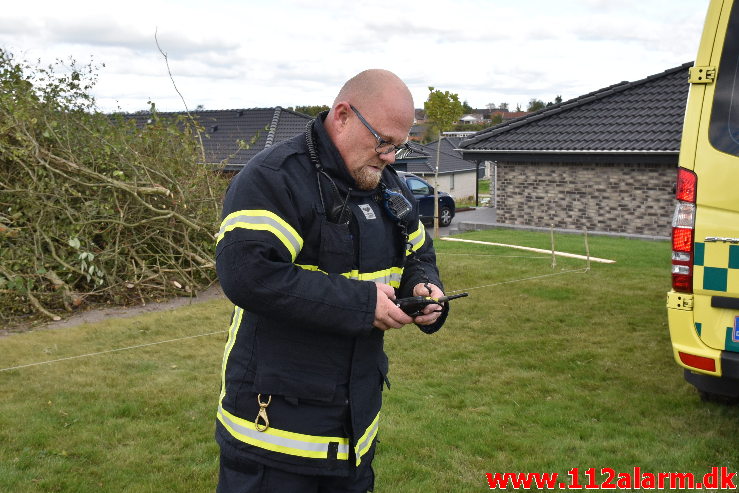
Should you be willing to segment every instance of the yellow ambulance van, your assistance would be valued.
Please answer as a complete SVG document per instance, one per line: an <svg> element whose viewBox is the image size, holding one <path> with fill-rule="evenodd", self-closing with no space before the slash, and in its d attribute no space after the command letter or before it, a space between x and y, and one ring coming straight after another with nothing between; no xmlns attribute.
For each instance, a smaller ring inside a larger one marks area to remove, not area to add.
<svg viewBox="0 0 739 493"><path fill-rule="evenodd" d="M667 297L668 322L675 360L685 369L685 379L697 388L704 400L733 401L739 399L739 0L711 0L697 57L689 76L691 84L685 118L679 159L676 192L677 202L672 224L672 288Z"/></svg>

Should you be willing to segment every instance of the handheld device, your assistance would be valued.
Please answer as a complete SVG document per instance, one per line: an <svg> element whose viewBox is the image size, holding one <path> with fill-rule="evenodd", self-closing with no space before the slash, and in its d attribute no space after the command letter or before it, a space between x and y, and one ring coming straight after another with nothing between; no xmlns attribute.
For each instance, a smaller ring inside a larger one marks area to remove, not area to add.
<svg viewBox="0 0 739 493"><path fill-rule="evenodd" d="M412 212L412 205L402 193L383 187L383 206L390 217L396 221L402 221Z"/></svg>
<svg viewBox="0 0 739 493"><path fill-rule="evenodd" d="M444 296L439 298L435 298L427 296L419 296L396 299L395 304L403 310L407 314L412 317L422 315L423 308L429 305L443 303L451 300L469 296L467 292L449 296Z"/></svg>

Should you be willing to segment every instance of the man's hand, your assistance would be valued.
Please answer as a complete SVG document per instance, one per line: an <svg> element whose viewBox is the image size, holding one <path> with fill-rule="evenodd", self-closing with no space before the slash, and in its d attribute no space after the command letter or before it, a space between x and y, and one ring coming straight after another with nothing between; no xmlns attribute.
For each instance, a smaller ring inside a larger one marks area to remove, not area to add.
<svg viewBox="0 0 739 493"><path fill-rule="evenodd" d="M414 321L411 317L404 313L400 308L396 306L393 300L396 298L394 288L386 284L376 282L377 294L377 299L375 311L375 319L373 325L377 328L384 331L393 328L400 328Z"/></svg>
<svg viewBox="0 0 739 493"><path fill-rule="evenodd" d="M418 316L413 319L413 322L419 325L430 325L436 322L441 313L437 311L442 309L441 304L431 304L423 308L423 315ZM439 298L445 296L442 290L437 286L429 283L428 286L431 290L431 294L424 283L419 283L413 288L413 296L429 296L435 298Z"/></svg>

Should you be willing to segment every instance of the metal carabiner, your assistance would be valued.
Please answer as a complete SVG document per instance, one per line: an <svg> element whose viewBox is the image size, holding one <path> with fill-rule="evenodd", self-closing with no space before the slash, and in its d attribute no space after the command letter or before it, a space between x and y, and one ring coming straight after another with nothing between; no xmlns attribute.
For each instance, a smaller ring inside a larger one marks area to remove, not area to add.
<svg viewBox="0 0 739 493"><path fill-rule="evenodd" d="M257 401L260 407L256 418L255 419L255 427L257 431L262 432L266 431L269 427L269 421L268 416L266 411L271 402L272 396L270 395L266 403L261 402L261 394L258 394ZM260 418L263 421L260 424Z"/></svg>

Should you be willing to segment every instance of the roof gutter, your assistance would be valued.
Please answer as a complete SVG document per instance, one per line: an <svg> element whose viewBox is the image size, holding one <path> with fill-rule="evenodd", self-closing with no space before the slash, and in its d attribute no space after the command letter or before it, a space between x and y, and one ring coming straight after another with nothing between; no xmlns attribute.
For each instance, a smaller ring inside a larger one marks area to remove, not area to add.
<svg viewBox="0 0 739 493"><path fill-rule="evenodd" d="M641 154L648 154L653 155L657 154L672 155L678 155L680 151L662 151L640 150L630 150L626 151L622 150L492 150L459 148L454 150L464 153L497 154Z"/></svg>
<svg viewBox="0 0 739 493"><path fill-rule="evenodd" d="M460 149L464 159L474 161L497 161L515 163L591 163L596 164L601 163L612 163L671 164L677 164L679 151L658 151L612 150L590 151L556 150L490 150Z"/></svg>
<svg viewBox="0 0 739 493"><path fill-rule="evenodd" d="M475 172L477 168L473 167L474 168L461 169L441 171L441 169L438 173L438 175L445 175L458 173L471 172ZM419 175L432 175L436 174L436 170L430 170L428 171L407 171L407 173Z"/></svg>

